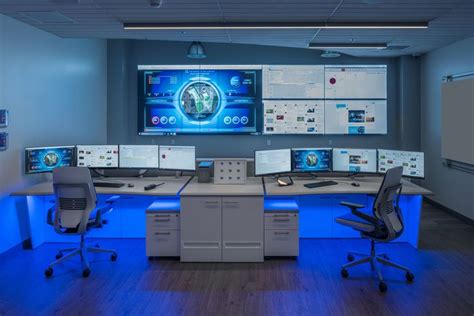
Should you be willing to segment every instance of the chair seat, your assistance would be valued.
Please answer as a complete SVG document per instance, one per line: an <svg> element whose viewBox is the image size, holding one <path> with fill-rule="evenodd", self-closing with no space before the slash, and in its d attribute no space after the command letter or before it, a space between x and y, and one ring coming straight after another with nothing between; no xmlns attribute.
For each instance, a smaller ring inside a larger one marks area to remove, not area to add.
<svg viewBox="0 0 474 316"><path fill-rule="evenodd" d="M336 218L336 222L343 225L347 226L359 231L364 232L372 232L375 230L375 226L371 223L359 217L352 214L353 213L349 213L347 214Z"/></svg>

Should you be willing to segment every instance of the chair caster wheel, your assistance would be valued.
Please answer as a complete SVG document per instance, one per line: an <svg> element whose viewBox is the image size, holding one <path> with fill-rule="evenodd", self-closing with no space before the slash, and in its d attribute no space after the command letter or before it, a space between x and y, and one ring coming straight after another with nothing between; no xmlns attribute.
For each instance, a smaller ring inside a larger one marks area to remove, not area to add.
<svg viewBox="0 0 474 316"><path fill-rule="evenodd" d="M48 267L45 271L44 273L47 278L51 277L52 276L54 271L53 270L51 267Z"/></svg>
<svg viewBox="0 0 474 316"><path fill-rule="evenodd" d="M57 260L63 257L63 253L62 252L58 252L55 257Z"/></svg>
<svg viewBox="0 0 474 316"><path fill-rule="evenodd" d="M380 292L385 293L388 289L387 285L385 284L387 283L381 282L379 284L379 288Z"/></svg>
<svg viewBox="0 0 474 316"><path fill-rule="evenodd" d="M347 259L350 263L351 262L355 260L354 256L352 254L348 254Z"/></svg>
<svg viewBox="0 0 474 316"><path fill-rule="evenodd" d="M407 281L409 282L413 282L415 277L413 273L409 272L408 273L407 271L405 276Z"/></svg>
<svg viewBox="0 0 474 316"><path fill-rule="evenodd" d="M90 275L91 271L89 268L85 268L82 272L82 276L85 278L86 278Z"/></svg>
<svg viewBox="0 0 474 316"><path fill-rule="evenodd" d="M117 253L113 253L110 258L112 262L116 261L118 256Z"/></svg>
<svg viewBox="0 0 474 316"><path fill-rule="evenodd" d="M344 278L348 278L349 274L347 270L346 269L342 269L341 272L341 276Z"/></svg>

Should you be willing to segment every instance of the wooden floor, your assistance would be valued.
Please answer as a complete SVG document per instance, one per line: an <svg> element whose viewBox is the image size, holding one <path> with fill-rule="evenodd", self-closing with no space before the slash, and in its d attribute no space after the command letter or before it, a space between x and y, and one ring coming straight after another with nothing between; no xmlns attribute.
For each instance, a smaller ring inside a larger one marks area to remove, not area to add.
<svg viewBox="0 0 474 316"><path fill-rule="evenodd" d="M102 247L115 247L119 252L118 262L109 262L108 257L98 254L91 257L92 273L88 279L80 277L80 266L78 258L56 268L54 278L44 279L43 271L49 261L53 259L59 244L46 244L33 251L14 249L0 256L0 315L80 314L85 315L182 315L426 315L474 315L474 228L429 205L425 205L421 230L421 247L418 251L405 243L380 245L379 250L387 251L393 260L411 267L416 276L414 284L405 284L404 273L387 268L382 268L390 289L386 294L379 293L376 280L367 266L353 268L349 280L340 278L340 265L344 263L347 250L367 251L369 246L368 241L341 239L337 240L317 239L300 240L301 254L297 260L274 260L258 264L184 264L172 260L148 261L145 256L144 240L100 240Z"/></svg>

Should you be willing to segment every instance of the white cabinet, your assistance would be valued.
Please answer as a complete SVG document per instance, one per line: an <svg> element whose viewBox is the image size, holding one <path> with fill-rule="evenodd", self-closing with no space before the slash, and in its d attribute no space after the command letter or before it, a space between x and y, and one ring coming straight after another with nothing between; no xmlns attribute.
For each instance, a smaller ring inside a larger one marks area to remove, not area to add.
<svg viewBox="0 0 474 316"><path fill-rule="evenodd" d="M223 239L223 262L262 262L264 258L264 254L263 250L264 246L263 221L263 197L222 197Z"/></svg>
<svg viewBox="0 0 474 316"><path fill-rule="evenodd" d="M180 239L180 233L179 229L180 225L180 215L178 212L170 211L147 211L146 218L146 255L149 257L161 257L174 256L178 257L180 253L179 243Z"/></svg>
<svg viewBox="0 0 474 316"><path fill-rule="evenodd" d="M186 262L218 262L222 261L222 197L204 196L186 196L181 198L181 261Z"/></svg>
<svg viewBox="0 0 474 316"><path fill-rule="evenodd" d="M264 252L265 256L290 256L295 257L299 255L299 208L297 203L293 200L287 200L271 199L265 201L265 218L264 222L265 234L265 250Z"/></svg>

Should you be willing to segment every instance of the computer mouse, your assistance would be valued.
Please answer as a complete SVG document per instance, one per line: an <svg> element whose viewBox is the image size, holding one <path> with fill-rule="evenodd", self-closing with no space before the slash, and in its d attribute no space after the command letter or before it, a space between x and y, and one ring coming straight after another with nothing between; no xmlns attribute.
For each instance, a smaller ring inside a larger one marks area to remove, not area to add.
<svg viewBox="0 0 474 316"><path fill-rule="evenodd" d="M356 182L352 182L351 185L357 187L361 186L360 185L360 184Z"/></svg>
<svg viewBox="0 0 474 316"><path fill-rule="evenodd" d="M129 183L128 186L130 188L134 187L135 185L133 183Z"/></svg>

